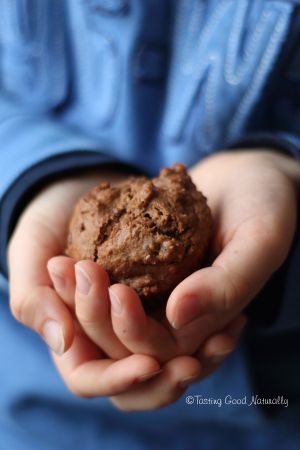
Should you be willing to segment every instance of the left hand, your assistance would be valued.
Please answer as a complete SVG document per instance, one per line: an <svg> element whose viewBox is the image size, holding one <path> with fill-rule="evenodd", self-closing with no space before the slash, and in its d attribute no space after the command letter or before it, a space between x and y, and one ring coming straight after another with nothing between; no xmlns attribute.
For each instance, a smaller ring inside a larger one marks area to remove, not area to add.
<svg viewBox="0 0 300 450"><path fill-rule="evenodd" d="M215 327L219 326L221 320L224 325L243 310L261 289L271 276L284 262L290 249L295 232L297 213L297 195L300 183L300 166L296 160L282 153L264 149L256 150L228 151L206 159L191 170L191 175L196 185L206 195L214 217L214 228L212 247L212 265L197 271L188 277L175 288L167 303L167 318L179 333L187 333L194 328L201 327L206 317L214 317Z"/></svg>

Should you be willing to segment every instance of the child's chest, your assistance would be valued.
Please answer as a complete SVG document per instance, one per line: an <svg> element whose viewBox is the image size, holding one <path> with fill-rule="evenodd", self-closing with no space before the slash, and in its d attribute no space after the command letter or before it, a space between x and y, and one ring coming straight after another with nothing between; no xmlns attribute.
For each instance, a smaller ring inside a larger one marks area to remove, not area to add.
<svg viewBox="0 0 300 450"><path fill-rule="evenodd" d="M105 134L116 125L123 129L134 124L141 134L156 133L162 147L176 147L187 141L206 152L234 139L244 127L256 102L259 98L280 51L292 17L296 1L276 0L68 0L34 0L22 2L5 0L0 26L0 35L2 43L1 64L1 81L5 88L37 108L50 110L63 104L69 121ZM145 132L144 122L149 125Z"/></svg>

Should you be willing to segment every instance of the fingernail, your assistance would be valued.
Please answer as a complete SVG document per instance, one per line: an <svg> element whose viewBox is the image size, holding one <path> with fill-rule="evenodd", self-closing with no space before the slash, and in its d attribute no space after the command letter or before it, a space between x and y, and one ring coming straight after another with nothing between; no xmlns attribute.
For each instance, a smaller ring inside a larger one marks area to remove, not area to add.
<svg viewBox="0 0 300 450"><path fill-rule="evenodd" d="M109 296L111 304L111 308L114 314L118 315L121 314L122 310L122 304L120 301L119 297L109 288Z"/></svg>
<svg viewBox="0 0 300 450"><path fill-rule="evenodd" d="M49 274L52 281L55 289L59 291L60 290L64 289L65 285L65 281L63 277L60 275L54 272L49 270Z"/></svg>
<svg viewBox="0 0 300 450"><path fill-rule="evenodd" d="M151 372L153 373L143 375L137 378L136 382L139 383L145 382L146 381L154 377L163 371L163 369L161 369L155 372Z"/></svg>
<svg viewBox="0 0 300 450"><path fill-rule="evenodd" d="M185 379L182 380L179 384L179 385L181 388L185 388L198 381L199 380L199 376L192 376L194 377L189 377Z"/></svg>
<svg viewBox="0 0 300 450"><path fill-rule="evenodd" d="M194 320L198 318L201 313L201 303L198 297L191 295L193 296L187 296L181 299L180 302L183 306L181 306L181 310L180 314L175 315L175 319L172 323L172 327L175 329L179 329L183 327Z"/></svg>
<svg viewBox="0 0 300 450"><path fill-rule="evenodd" d="M233 349L230 349L225 352L211 356L209 359L210 362L214 364L219 364L224 361L226 357L229 356L230 353L232 353Z"/></svg>
<svg viewBox="0 0 300 450"><path fill-rule="evenodd" d="M75 270L76 286L76 290L81 294L86 296L89 292L92 284L88 276L84 271L84 270L79 267L75 265Z"/></svg>
<svg viewBox="0 0 300 450"><path fill-rule="evenodd" d="M54 320L51 319L46 321L42 329L42 335L45 341L50 348L59 356L63 354L65 346L64 338L62 328L59 324L59 323Z"/></svg>

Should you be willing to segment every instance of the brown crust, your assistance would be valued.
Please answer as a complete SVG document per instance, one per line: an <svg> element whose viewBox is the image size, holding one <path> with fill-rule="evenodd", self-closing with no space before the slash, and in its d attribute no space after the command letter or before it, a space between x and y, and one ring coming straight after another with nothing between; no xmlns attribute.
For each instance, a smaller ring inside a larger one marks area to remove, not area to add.
<svg viewBox="0 0 300 450"><path fill-rule="evenodd" d="M151 302L159 298L166 298L177 284L200 266L208 246L212 222L211 215L204 196L195 187L183 164L175 164L170 168L162 169L159 177L150 180L144 177L134 177L112 186L108 183L101 183L79 200L70 223L66 254L78 260L91 259L103 267L109 274L111 283L117 282L124 283L135 289L145 303Z"/></svg>

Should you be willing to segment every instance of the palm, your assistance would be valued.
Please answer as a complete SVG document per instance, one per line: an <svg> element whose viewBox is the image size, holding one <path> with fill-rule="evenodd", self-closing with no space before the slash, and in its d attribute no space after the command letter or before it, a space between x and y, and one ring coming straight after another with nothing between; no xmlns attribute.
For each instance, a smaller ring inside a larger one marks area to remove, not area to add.
<svg viewBox="0 0 300 450"><path fill-rule="evenodd" d="M213 214L215 225L212 246L212 266L200 270L183 281L173 292L167 306L167 317L173 323L178 317L179 327L190 321L193 314L199 313L198 326L204 325L204 315L215 314L216 319L215 324L226 323L244 308L263 286L271 275L284 261L289 251L295 230L296 214L296 201L295 188L287 176L279 170L275 163L277 156L256 152L218 156L210 159L192 169L191 174L196 184L206 195ZM192 296L199 298L193 305L185 300ZM182 332L195 325L197 321L184 327L178 331Z"/></svg>

